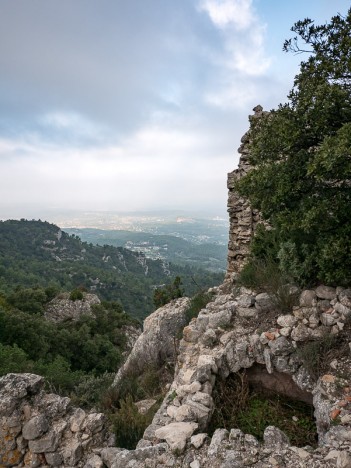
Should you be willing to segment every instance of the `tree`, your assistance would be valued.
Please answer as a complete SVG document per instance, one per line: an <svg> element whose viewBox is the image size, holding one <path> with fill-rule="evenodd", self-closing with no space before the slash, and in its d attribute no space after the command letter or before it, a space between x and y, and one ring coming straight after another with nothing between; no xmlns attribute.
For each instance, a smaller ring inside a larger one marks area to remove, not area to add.
<svg viewBox="0 0 351 468"><path fill-rule="evenodd" d="M183 296L184 292L182 288L182 283L181 279L178 275L171 284L166 285L161 288L155 288L153 299L155 307L158 308L170 302L171 300L179 298Z"/></svg>
<svg viewBox="0 0 351 468"><path fill-rule="evenodd" d="M311 54L307 60L302 62L286 104L279 105L278 109L266 114L262 118L253 120L251 130L251 150L250 161L254 169L237 184L237 188L242 195L247 196L253 206L261 211L263 217L273 227L269 231L261 228L252 244L253 257L266 255L268 247L282 270L289 273L303 284L321 281L330 284L346 284L351 282L351 219L350 215L351 197L351 8L345 17L336 15L325 25L317 26L309 19L297 22L292 29L305 44L307 48L300 45L298 37L286 41L283 50L300 53L308 50Z"/></svg>

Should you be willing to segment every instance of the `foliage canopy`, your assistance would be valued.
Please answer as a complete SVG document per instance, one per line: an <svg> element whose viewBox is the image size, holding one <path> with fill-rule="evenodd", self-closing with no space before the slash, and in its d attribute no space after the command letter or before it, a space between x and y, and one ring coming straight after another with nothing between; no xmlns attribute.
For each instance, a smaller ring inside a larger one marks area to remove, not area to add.
<svg viewBox="0 0 351 468"><path fill-rule="evenodd" d="M345 17L336 15L325 25L316 25L309 19L297 22L292 29L298 36L285 42L283 50L297 52L311 52L309 58L301 63L299 72L295 78L294 85L288 96L288 103L279 105L278 109L264 114L261 118L253 119L250 131L251 145L250 161L254 169L237 183L237 188L242 195L247 196L253 206L261 211L263 218L271 224L272 230L261 228L253 242L252 249L254 257L265 257L269 253L279 264L282 271L288 273L303 285L320 281L330 284L349 284L351 280L351 81L351 8ZM300 46L301 39L305 46Z"/></svg>

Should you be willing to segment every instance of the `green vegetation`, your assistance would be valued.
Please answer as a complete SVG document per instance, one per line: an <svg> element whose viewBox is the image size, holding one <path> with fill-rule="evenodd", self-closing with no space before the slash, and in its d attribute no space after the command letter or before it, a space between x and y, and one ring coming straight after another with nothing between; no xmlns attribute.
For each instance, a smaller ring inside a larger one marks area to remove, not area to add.
<svg viewBox="0 0 351 468"><path fill-rule="evenodd" d="M322 375L330 370L330 363L335 360L341 362L345 357L349 356L350 351L349 344L349 338L351 330L351 326L349 322L338 336L326 334L318 340L300 344L297 350L297 354L303 364L304 368L308 371L309 375L316 380ZM347 366L346 373L346 379L350 379L350 370Z"/></svg>
<svg viewBox="0 0 351 468"><path fill-rule="evenodd" d="M120 408L115 413L110 415L110 419L113 425L113 429L116 437L116 446L126 448L131 450L135 449L138 442L143 436L143 434L147 426L151 424L154 415L159 406L160 405L151 408L144 414L140 414L137 407L134 403L132 395L128 395L125 400L120 400Z"/></svg>
<svg viewBox="0 0 351 468"><path fill-rule="evenodd" d="M209 431L211 435L216 428L239 428L245 433L249 433L262 441L265 428L272 425L282 430L289 438L292 445L298 446L315 445L317 441L316 427L313 415L313 406L300 401L290 399L278 394L269 394L250 390L245 373L231 374L226 380L218 381L214 389L213 394L215 405L215 411L211 421Z"/></svg>
<svg viewBox="0 0 351 468"><path fill-rule="evenodd" d="M75 235L70 236L54 225L39 221L11 220L0 223L0 291L8 296L13 293L13 305L18 308L18 301L22 300L16 288L21 287L31 290L34 295L31 299L33 313L41 312L43 304L61 290L72 292L73 296L80 293L72 291L85 289L97 293L102 300L121 302L127 313L136 318L143 319L153 310L153 293L156 286L169 283L170 279L181 276L185 294L190 296L194 294L197 288L192 278L204 289L222 282L223 273L212 273L208 271L168 264L162 261L146 259L143 254L120 247L105 246L96 246L83 242ZM32 291L38 286L45 291L46 297L36 297L37 293ZM24 297L29 312L29 297ZM28 294L22 290L20 294Z"/></svg>
<svg viewBox="0 0 351 468"><path fill-rule="evenodd" d="M187 309L185 315L186 319L186 323L190 323L190 322L193 318L197 317L200 311L201 310L206 307L206 306L213 298L213 294L204 291L200 291L196 295L192 297L188 308Z"/></svg>
<svg viewBox="0 0 351 468"><path fill-rule="evenodd" d="M326 25L317 26L309 19L297 22L292 29L298 36L285 42L284 51L303 52L306 46L311 54L307 60L302 62L286 104L281 104L278 109L252 120L250 162L254 169L236 184L238 191L249 199L253 207L259 209L264 219L268 221L272 229L260 228L252 244L252 259L269 259L277 264L281 272L303 285L321 282L331 285L346 285L351 283L351 219L350 215L351 195L351 63L350 59L351 41L351 8L346 16L335 15ZM300 46L299 40L306 44Z"/></svg>
<svg viewBox="0 0 351 468"><path fill-rule="evenodd" d="M71 292L69 297L71 301L82 300L83 298L83 291L77 288L72 291Z"/></svg>
<svg viewBox="0 0 351 468"><path fill-rule="evenodd" d="M244 286L260 292L266 292L271 296L273 304L280 313L291 313L292 307L298 303L299 289L292 285L292 277L281 271L278 264L270 258L261 258L253 257L243 268L238 278L238 286Z"/></svg>
<svg viewBox="0 0 351 468"><path fill-rule="evenodd" d="M185 291L181 288L182 284L181 278L178 275L172 283L164 286L160 288L156 288L154 292L153 301L156 309L168 303L172 300L183 297Z"/></svg>
<svg viewBox="0 0 351 468"><path fill-rule="evenodd" d="M108 416L112 424L115 433L117 446L129 449L134 449L141 438L146 428L151 422L154 415L159 408L166 393L166 384L173 380L174 367L167 362L160 363L157 366L148 364L147 356L144 362L136 362L134 368L128 374L124 374L118 386L105 391L104 395L101 401L103 410ZM143 399L153 399L157 402L144 414L139 413L134 403Z"/></svg>
<svg viewBox="0 0 351 468"><path fill-rule="evenodd" d="M10 372L32 372L45 376L50 385L59 393L70 394L86 377L95 378L103 375L107 372L115 372L120 364L122 355L125 348L125 337L122 326L136 323L125 314L119 304L104 302L100 305L93 306L94 317L83 316L77 321L69 321L56 324L46 320L41 314L42 302L33 301L33 297L42 301L46 296L44 291L38 288L33 290L27 289L18 291L19 301L13 307L14 295L10 295L11 302L1 296L0 317L0 376ZM28 297L28 308L24 298Z"/></svg>

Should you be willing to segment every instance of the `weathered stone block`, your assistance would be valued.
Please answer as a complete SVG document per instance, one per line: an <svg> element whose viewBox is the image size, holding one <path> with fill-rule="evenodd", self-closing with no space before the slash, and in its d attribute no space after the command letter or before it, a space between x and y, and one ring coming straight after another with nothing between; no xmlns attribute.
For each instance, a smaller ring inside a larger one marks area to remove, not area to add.
<svg viewBox="0 0 351 468"><path fill-rule="evenodd" d="M34 417L27 422L23 427L22 432L24 438L28 440L33 440L37 438L43 434L48 430L49 426L49 424L47 419L44 415L40 415Z"/></svg>

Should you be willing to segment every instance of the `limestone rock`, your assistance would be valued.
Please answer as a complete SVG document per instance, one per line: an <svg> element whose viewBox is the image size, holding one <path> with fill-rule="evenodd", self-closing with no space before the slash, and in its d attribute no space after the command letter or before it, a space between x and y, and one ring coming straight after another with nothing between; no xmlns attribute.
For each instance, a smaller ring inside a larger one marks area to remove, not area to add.
<svg viewBox="0 0 351 468"><path fill-rule="evenodd" d="M241 294L237 299L238 306L244 308L249 308L254 305L255 301L255 296L251 294Z"/></svg>
<svg viewBox="0 0 351 468"><path fill-rule="evenodd" d="M339 293L339 299L341 303L341 304L350 309L351 309L351 289L346 289Z"/></svg>
<svg viewBox="0 0 351 468"><path fill-rule="evenodd" d="M100 457L97 455L92 455L87 461L85 465L84 464L84 468L103 468L104 464Z"/></svg>
<svg viewBox="0 0 351 468"><path fill-rule="evenodd" d="M150 365L159 364L159 358L162 356L169 358L174 356L175 351L174 346L174 339L184 327L185 323L185 315L189 302L189 298L179 298L158 309L144 320L144 331L139 337L125 363L119 370L112 385L116 386L125 374L132 370L137 373L142 373L146 365Z"/></svg>
<svg viewBox="0 0 351 468"><path fill-rule="evenodd" d="M288 438L284 432L277 428L273 426L269 426L265 429L263 437L265 446L269 448L274 448L281 447L287 445L289 445L290 442Z"/></svg>
<svg viewBox="0 0 351 468"><path fill-rule="evenodd" d="M295 316L287 314L288 315L282 315L277 318L277 323L282 327L292 327L297 323L297 319Z"/></svg>
<svg viewBox="0 0 351 468"><path fill-rule="evenodd" d="M27 466L38 467L50 465L59 467L78 466L83 466L96 448L110 443L111 436L104 424L103 415L91 413L85 417L85 412L70 405L70 400L54 394L46 394L43 388L44 381L42 377L31 374L8 374L0 379L0 466L7 466ZM82 421L89 422L83 430ZM12 413L7 412L11 408Z"/></svg>
<svg viewBox="0 0 351 468"><path fill-rule="evenodd" d="M47 306L44 315L46 319L57 323L66 320L78 321L83 315L94 316L91 306L100 304L100 299L95 294L83 293L83 299L72 301L69 297L69 293L62 293L51 301Z"/></svg>
<svg viewBox="0 0 351 468"><path fill-rule="evenodd" d="M47 418L43 415L38 415L40 416L36 416L31 419L23 426L22 430L22 434L24 438L28 440L32 440L37 438L43 434L48 430L49 426Z"/></svg>
<svg viewBox="0 0 351 468"><path fill-rule="evenodd" d="M311 330L303 324L301 322L297 327L292 330L291 334L291 338L296 341L304 341L308 340L311 334Z"/></svg>
<svg viewBox="0 0 351 468"><path fill-rule="evenodd" d="M156 401L155 399L148 399L144 400L141 400L137 402L133 403L137 406L139 414L145 414L155 405Z"/></svg>
<svg viewBox="0 0 351 468"><path fill-rule="evenodd" d="M54 452L58 447L60 439L60 434L53 430L52 430L40 438L35 440L30 440L28 444L30 450L34 453L50 452Z"/></svg>
<svg viewBox="0 0 351 468"><path fill-rule="evenodd" d="M266 293L261 293L257 295L255 299L255 307L260 310L263 311L265 311L270 309L273 307L273 303L272 299L270 295Z"/></svg>
<svg viewBox="0 0 351 468"><path fill-rule="evenodd" d="M350 468L351 466L351 457L350 453L346 452L347 451L343 451L338 454L336 464L337 468Z"/></svg>
<svg viewBox="0 0 351 468"><path fill-rule="evenodd" d="M199 434L192 436L190 440L191 444L197 449L201 447L204 443L205 441L208 436L206 433L199 433Z"/></svg>
<svg viewBox="0 0 351 468"><path fill-rule="evenodd" d="M301 307L312 307L316 298L316 292L313 290L305 290L301 293L299 301Z"/></svg>
<svg viewBox="0 0 351 468"><path fill-rule="evenodd" d="M155 435L157 438L165 440L173 451L178 451L182 452L184 450L187 439L189 439L197 428L199 426L195 423L180 422L176 423L172 423L159 429L155 431Z"/></svg>
<svg viewBox="0 0 351 468"><path fill-rule="evenodd" d="M211 439L211 442L207 453L209 457L216 457L220 449L220 447L223 441L228 440L229 436L229 434L228 430L224 429L216 429Z"/></svg>
<svg viewBox="0 0 351 468"><path fill-rule="evenodd" d="M317 297L321 299L326 299L330 300L335 299L336 295L336 289L334 288L322 285L317 287L315 292L316 292Z"/></svg>

